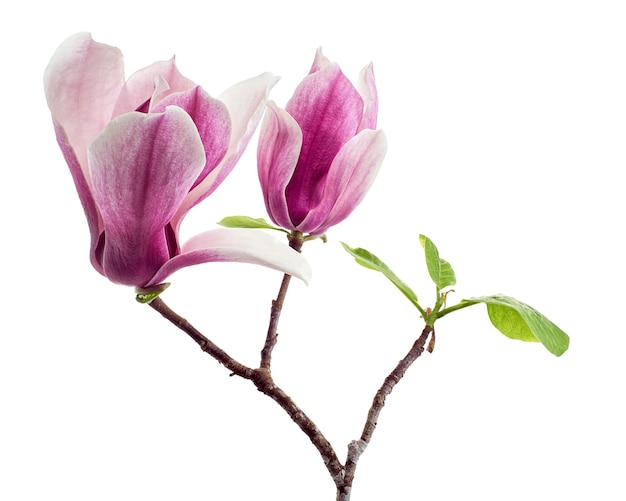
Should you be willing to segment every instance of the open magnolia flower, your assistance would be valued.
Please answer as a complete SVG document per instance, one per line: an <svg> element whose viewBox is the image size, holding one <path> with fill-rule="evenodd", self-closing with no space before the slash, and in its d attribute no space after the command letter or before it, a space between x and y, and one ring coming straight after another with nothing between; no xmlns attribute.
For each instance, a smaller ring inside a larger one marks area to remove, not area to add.
<svg viewBox="0 0 626 501"><path fill-rule="evenodd" d="M267 73L235 85L217 99L212 98L200 87L180 74L173 60L155 63L137 72L125 82L122 53L117 48L95 42L88 33L79 33L69 38L57 49L45 71L44 82L47 101L52 114L58 142L68 164L87 218L91 234L91 261L96 270L114 282L143 288L158 284L179 268L210 261L237 261L261 264L307 280L310 275L309 266L299 254L266 234L233 229L218 229L198 235L181 247L178 238L180 224L187 211L214 191L232 169L247 145L263 113L269 91L278 79Z"/></svg>
<svg viewBox="0 0 626 501"><path fill-rule="evenodd" d="M371 63L361 71L357 90L341 71L338 65L329 61L318 48L310 73L300 84L284 110L270 102L262 125L258 147L258 171L268 214L274 222L284 228L314 235L321 234L350 215L368 191L378 171L386 152L387 145L384 133L376 130L378 101L373 71Z"/></svg>

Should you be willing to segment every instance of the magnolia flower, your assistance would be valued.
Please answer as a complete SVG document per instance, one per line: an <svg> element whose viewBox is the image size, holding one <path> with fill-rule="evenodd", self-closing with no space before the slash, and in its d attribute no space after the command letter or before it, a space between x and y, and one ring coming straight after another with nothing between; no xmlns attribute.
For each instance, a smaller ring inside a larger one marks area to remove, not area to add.
<svg viewBox="0 0 626 501"><path fill-rule="evenodd" d="M200 87L180 74L173 59L155 63L137 72L125 82L122 55L118 48L94 42L88 33L79 33L69 38L57 49L45 71L44 86L59 145L68 164L86 215L91 234L91 261L96 270L114 282L143 288L158 284L179 268L209 261L240 261L260 264L306 279L310 273L308 265L296 252L265 234L228 229L209 231L192 239L181 247L178 238L180 224L188 210L212 193L232 169L243 152L263 113L269 91L278 79L272 75L264 74L233 86L218 99L212 98Z"/></svg>
<svg viewBox="0 0 626 501"><path fill-rule="evenodd" d="M310 73L300 84L284 110L270 102L262 125L257 152L259 177L268 214L275 223L284 228L314 235L322 234L330 227L344 220L361 201L371 186L386 152L386 139L383 131L375 131L377 116L377 92L371 63L361 71L357 90L344 75L336 63L331 63L318 48Z"/></svg>

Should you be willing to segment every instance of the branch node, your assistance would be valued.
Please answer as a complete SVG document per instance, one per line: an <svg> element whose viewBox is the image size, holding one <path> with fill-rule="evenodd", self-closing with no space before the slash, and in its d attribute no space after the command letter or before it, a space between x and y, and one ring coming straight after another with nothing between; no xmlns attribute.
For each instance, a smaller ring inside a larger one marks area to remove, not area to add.
<svg viewBox="0 0 626 501"><path fill-rule="evenodd" d="M253 375L252 379L258 390L264 393L267 393L276 387L271 375L271 372L268 368L262 367L253 370Z"/></svg>
<svg viewBox="0 0 626 501"><path fill-rule="evenodd" d="M367 446L366 442L360 439L351 441L348 447L348 454L347 459L352 462L357 463L361 455L365 450Z"/></svg>

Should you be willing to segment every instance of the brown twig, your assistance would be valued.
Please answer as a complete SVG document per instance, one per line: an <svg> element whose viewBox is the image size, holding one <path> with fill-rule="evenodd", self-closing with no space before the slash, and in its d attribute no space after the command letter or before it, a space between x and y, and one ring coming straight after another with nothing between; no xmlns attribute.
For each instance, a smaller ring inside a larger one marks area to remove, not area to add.
<svg viewBox="0 0 626 501"><path fill-rule="evenodd" d="M159 296L150 302L149 305L181 330L187 334L199 345L202 350L210 355L227 368L235 375L239 376L245 379L252 379L254 370L242 364L237 361L216 345L199 331L189 322L168 307Z"/></svg>
<svg viewBox="0 0 626 501"><path fill-rule="evenodd" d="M307 436L319 452L325 465L331 476L335 485L339 485L343 480L344 469L335 452L332 446L317 426L295 403L285 392L274 383L269 370L262 368L255 370L255 376L253 380L258 390L271 398L283 408L291 418Z"/></svg>
<svg viewBox="0 0 626 501"><path fill-rule="evenodd" d="M279 291L276 300L272 301L269 325L264 346L261 352L261 358L260 367L270 370L271 365L271 359L273 350L277 342L278 336L277 329L284 302L290 282L291 276L286 273L283 277ZM290 247L300 253L304 240L303 235L299 232L293 231L288 236Z"/></svg>
<svg viewBox="0 0 626 501"><path fill-rule="evenodd" d="M278 334L277 329L285 297L287 292L291 277L290 275L286 274L283 277L277 298L272 303L269 326L264 346L261 352L261 358L260 367L268 369L270 368L271 364L272 353L278 339Z"/></svg>
<svg viewBox="0 0 626 501"><path fill-rule="evenodd" d="M169 308L159 296L148 304L165 318L191 337L202 349L231 371L231 373L253 382L259 391L270 397L284 409L289 416L309 438L319 452L326 467L336 485L343 479L343 467L331 445L315 424L295 403L283 390L274 383L269 368L261 367L254 369L241 364L212 342L185 319Z"/></svg>
<svg viewBox="0 0 626 501"><path fill-rule="evenodd" d="M291 276L284 275L276 300L272 302L269 328L261 355L260 367L254 369L241 364L212 342L185 319L172 310L158 297L150 302L150 306L188 335L206 352L231 371L232 375L236 375L253 382L257 389L274 400L302 430L317 449L337 489L337 501L350 501L350 495L358 461L371 439L376 427L378 418L385 404L386 398L401 379L412 364L424 351L426 342L430 336L429 352L434 348L434 328L428 324L407 354L387 377L373 399L360 439L349 443L345 467L339 460L332 446L315 424L273 380L270 369L272 353L277 341L277 328ZM301 235L290 234L290 245L299 252L303 242Z"/></svg>
<svg viewBox="0 0 626 501"><path fill-rule="evenodd" d="M367 417L360 439L354 441L349 444L347 457L345 466L343 482L338 486L337 493L337 501L349 501L351 489L355 474L358 461L361 455L369 443L376 427L378 418L385 404L386 397L390 394L395 386L405 374L408 369L411 365L424 351L426 341L431 333L434 337L434 327L426 325L421 334L405 357L400 361L394 369L386 378L384 382L377 392L374 398Z"/></svg>

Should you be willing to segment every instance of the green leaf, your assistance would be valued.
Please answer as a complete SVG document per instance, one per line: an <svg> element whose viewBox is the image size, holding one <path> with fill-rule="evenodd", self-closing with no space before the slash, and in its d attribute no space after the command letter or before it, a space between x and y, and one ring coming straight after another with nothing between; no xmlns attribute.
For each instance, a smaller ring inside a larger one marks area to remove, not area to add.
<svg viewBox="0 0 626 501"><path fill-rule="evenodd" d="M136 294L136 300L143 304L149 303L157 297L170 286L170 283L163 283L147 288L141 288L137 287L135 290Z"/></svg>
<svg viewBox="0 0 626 501"><path fill-rule="evenodd" d="M490 320L497 329L509 338L533 342L540 342L552 353L557 356L562 355L569 347L569 336L546 317L530 306L511 297L502 295L493 295L463 300L463 302L473 304L486 303Z"/></svg>
<svg viewBox="0 0 626 501"><path fill-rule="evenodd" d="M419 235L420 242L425 252L426 262L428 271L431 278L439 290L456 284L456 277L450 263L440 258L437 247L435 245L429 238L423 235Z"/></svg>
<svg viewBox="0 0 626 501"><path fill-rule="evenodd" d="M384 263L376 256L363 248L352 248L342 242L341 243L345 250L355 258L356 262L365 267L380 272L392 282L411 302L415 306L419 309L417 297L414 291L406 284Z"/></svg>
<svg viewBox="0 0 626 501"><path fill-rule="evenodd" d="M286 230L272 225L268 223L262 218L253 218L246 216L229 216L231 217L226 217L217 223L222 226L232 228L246 228L269 229L286 232Z"/></svg>

